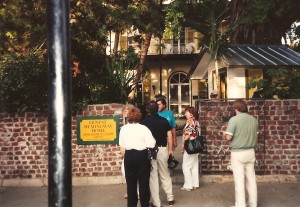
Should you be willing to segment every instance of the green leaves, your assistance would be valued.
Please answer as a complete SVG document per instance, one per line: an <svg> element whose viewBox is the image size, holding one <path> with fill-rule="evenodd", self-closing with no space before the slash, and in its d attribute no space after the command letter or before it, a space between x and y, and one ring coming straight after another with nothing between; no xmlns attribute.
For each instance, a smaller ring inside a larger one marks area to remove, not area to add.
<svg viewBox="0 0 300 207"><path fill-rule="evenodd" d="M228 36L228 34L221 30L224 22L229 19L230 15L229 10L229 6L228 1L224 0L215 1L205 0L200 2L187 5L186 14L186 21L187 25L202 33L203 35L201 41L203 48L207 48L213 58L218 58L220 45L226 43Z"/></svg>
<svg viewBox="0 0 300 207"><path fill-rule="evenodd" d="M40 54L35 52L36 53L30 53L26 56L16 58L1 65L0 72L0 100L1 110L5 110L9 112L21 112L30 110L39 111L45 111L47 108L47 79L48 75L47 70L47 62L45 59L41 59Z"/></svg>
<svg viewBox="0 0 300 207"><path fill-rule="evenodd" d="M139 63L139 57L134 52L133 48L129 48L129 50L127 51L120 51L117 55L107 58L107 67L109 86L110 88L110 93L113 94L114 98L112 97L115 101L119 102L124 103L128 100L128 96L135 86L134 82L135 76L136 71ZM119 93L119 96L114 95ZM113 90L115 92L111 93Z"/></svg>
<svg viewBox="0 0 300 207"><path fill-rule="evenodd" d="M179 39L180 37L180 31L182 30L183 24L185 20L184 15L184 13L182 9L182 1L174 1L174 2L168 5L164 10L166 14L164 22L165 24L165 30L162 38L169 39L171 38L172 35L175 39Z"/></svg>
<svg viewBox="0 0 300 207"><path fill-rule="evenodd" d="M257 89L257 95L258 93L260 98L274 98L285 99L289 98L294 99L299 99L300 97L300 71L296 69L288 68L278 68L274 69L271 69L267 70L266 74L265 74L263 79L255 80L251 80L247 86L248 89L255 88Z"/></svg>
<svg viewBox="0 0 300 207"><path fill-rule="evenodd" d="M46 9L45 2L40 0L38 1L31 1L9 0L5 0L0 3L0 20L1 24L0 37L0 61L6 60L7 56L7 53L13 54L17 56L22 55L27 51L29 51L34 48L36 48L43 44L46 38Z"/></svg>
<svg viewBox="0 0 300 207"><path fill-rule="evenodd" d="M232 14L233 19L235 22L236 29L235 34L230 38L234 43L245 44L281 44L281 39L284 34L289 30L293 22L298 21L300 16L299 13L300 1L296 0L248 0L249 1L232 0L231 3L233 9Z"/></svg>

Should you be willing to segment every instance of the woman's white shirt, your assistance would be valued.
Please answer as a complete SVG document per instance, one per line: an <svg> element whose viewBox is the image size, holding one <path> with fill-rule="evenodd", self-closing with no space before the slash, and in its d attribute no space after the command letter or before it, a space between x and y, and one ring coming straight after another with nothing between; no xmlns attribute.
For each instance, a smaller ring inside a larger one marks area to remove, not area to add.
<svg viewBox="0 0 300 207"><path fill-rule="evenodd" d="M139 150L143 150L147 148L152 148L154 147L156 142L151 132L146 126L136 123L128 123L121 128L119 136L119 145L126 150L130 150L132 149Z"/></svg>

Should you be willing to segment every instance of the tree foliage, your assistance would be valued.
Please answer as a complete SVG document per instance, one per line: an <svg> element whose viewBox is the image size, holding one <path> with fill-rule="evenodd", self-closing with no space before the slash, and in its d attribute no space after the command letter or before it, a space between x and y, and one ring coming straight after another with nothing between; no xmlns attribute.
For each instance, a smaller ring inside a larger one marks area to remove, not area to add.
<svg viewBox="0 0 300 207"><path fill-rule="evenodd" d="M173 36L175 39L179 39L180 37L180 32L181 32L184 25L185 18L184 17L184 13L181 8L184 6L183 1L174 1L174 2L165 7L164 10L166 14L164 22L165 24L165 28L163 36L165 39L169 39Z"/></svg>
<svg viewBox="0 0 300 207"><path fill-rule="evenodd" d="M139 57L131 46L128 51L119 51L115 56L107 57L107 67L109 86L108 90L110 94L114 94L112 98L113 98L114 102L118 102L125 103L128 101L128 96L133 90L135 86L134 81L136 73L137 68L139 63Z"/></svg>
<svg viewBox="0 0 300 207"><path fill-rule="evenodd" d="M5 61L20 55L23 55L37 49L41 48L45 48L46 34L46 28L45 24L46 14L46 10L45 1L40 0L36 1L10 0L4 0L0 2L0 20L1 24L0 35L0 61Z"/></svg>
<svg viewBox="0 0 300 207"><path fill-rule="evenodd" d="M288 31L292 23L299 19L300 15L298 11L300 2L295 0L282 1L276 0L233 0L229 2L221 0L205 0L201 1L193 0L186 1L185 17L187 25L195 29L203 34L201 41L203 45L215 60L222 56L222 52L220 46L226 42L242 44L248 43L253 44L280 44L282 38ZM270 98L276 95L280 98L294 98L299 96L298 92L294 91L298 86L294 79L299 77L299 72L293 70L283 69L269 70L265 73L265 79L257 81L252 81L249 87L253 88L257 87L259 89L260 97ZM297 26L294 31L297 36ZM228 30L223 30L225 25Z"/></svg>
<svg viewBox="0 0 300 207"><path fill-rule="evenodd" d="M248 85L247 88L256 88L257 90L255 93L254 98L268 98L291 99L299 99L300 97L300 71L296 69L279 68L277 69L271 69L267 70L265 75L263 79L255 80L251 80Z"/></svg>
<svg viewBox="0 0 300 207"><path fill-rule="evenodd" d="M0 73L0 111L5 110L9 112L13 112L17 111L20 112L33 110L38 111L45 111L47 108L47 72L47 62L44 58L40 57L38 53L30 53L25 56L16 58L5 62L6 63L1 64Z"/></svg>
<svg viewBox="0 0 300 207"><path fill-rule="evenodd" d="M300 15L299 11L300 5L300 1L296 0L287 0L283 1L279 0L232 0L230 4L231 6L231 22L235 22L236 26L235 32L231 35L231 42L233 43L264 44L281 44L281 38L284 36L291 26L293 22L300 19Z"/></svg>
<svg viewBox="0 0 300 207"><path fill-rule="evenodd" d="M187 15L186 20L186 24L191 27L198 31L202 34L201 40L200 42L202 50L206 50L210 55L215 67L216 75L217 78L216 83L217 88L216 89L218 95L220 92L218 74L218 61L223 55L220 49L221 45L227 43L229 34L231 31L231 25L228 25L228 30L226 31L222 30L224 26L224 22L230 18L229 8L229 4L227 0L209 1L211 0L204 0L200 2L191 2L186 5L186 13ZM208 78L211 83L213 83L213 79L212 70L208 70ZM213 92L213 84L209 84L209 93Z"/></svg>
<svg viewBox="0 0 300 207"><path fill-rule="evenodd" d="M212 56L214 58L218 56L219 49L221 45L227 42L228 34L231 30L230 29L226 31L222 30L223 25L224 21L227 21L230 17L228 1L224 0L213 1L205 0L200 3L196 3L188 4L186 8L187 17L186 18L186 25L190 26L198 31L202 34L201 43L201 47L208 49Z"/></svg>
<svg viewBox="0 0 300 207"><path fill-rule="evenodd" d="M135 76L135 83L140 82L150 41L153 36L162 38L163 34L176 37L184 26L190 26L203 33L202 42L212 53L215 58L220 44L228 40L228 35L219 29L224 26L224 20L228 21L227 25L235 24L235 33L229 37L233 43L275 43L280 41L281 37L295 20L299 18L299 1L295 0L233 0L229 2L225 0L175 0L169 5L163 5L163 0L70 0L71 56L72 60L72 86L74 108L87 104L114 102L124 102L126 94L134 87L131 82ZM22 111L34 109L39 110L45 109L45 102L47 98L46 73L47 69L46 58L47 52L46 43L46 0L40 0L30 1L26 0L1 0L0 5L0 53L1 107ZM123 51L110 57L105 56L110 31L121 32L129 28L138 29L140 33L135 39L143 45L139 58ZM131 70L138 68L136 76L131 75ZM298 28L294 33L299 34Z"/></svg>

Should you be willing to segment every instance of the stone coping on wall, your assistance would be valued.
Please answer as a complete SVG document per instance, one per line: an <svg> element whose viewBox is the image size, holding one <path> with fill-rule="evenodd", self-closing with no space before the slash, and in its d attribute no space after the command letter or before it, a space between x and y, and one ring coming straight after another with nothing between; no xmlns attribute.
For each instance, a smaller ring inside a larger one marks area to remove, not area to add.
<svg viewBox="0 0 300 207"><path fill-rule="evenodd" d="M124 178L121 176L111 176L109 177L74 177L72 181L72 186L83 186L102 185L125 184ZM1 187L40 187L47 186L48 182L46 178L44 179L3 179L1 182ZM258 183L300 183L300 177L293 175L257 175L256 178ZM222 183L233 182L233 175L203 175L199 177L200 183Z"/></svg>

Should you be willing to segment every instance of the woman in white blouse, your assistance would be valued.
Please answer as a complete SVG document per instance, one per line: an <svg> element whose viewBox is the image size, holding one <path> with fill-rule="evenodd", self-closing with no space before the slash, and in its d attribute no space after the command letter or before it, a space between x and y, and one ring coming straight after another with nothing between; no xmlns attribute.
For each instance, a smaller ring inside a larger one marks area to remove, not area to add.
<svg viewBox="0 0 300 207"><path fill-rule="evenodd" d="M127 192L128 196L127 205L129 207L136 207L138 202L137 189L137 183L139 183L139 192L141 207L148 207L150 198L149 182L150 174L151 163L148 157L148 152L147 148L153 148L155 145L155 140L150 130L146 126L139 124L142 115L139 109L134 107L129 109L127 115L128 124L127 124L121 128L119 138L119 145L125 149L124 163L125 167L125 172L127 187Z"/></svg>
<svg viewBox="0 0 300 207"><path fill-rule="evenodd" d="M181 190L188 191L199 188L199 171L198 154L188 154L184 149L184 144L185 140L191 139L195 139L199 134L200 136L200 125L198 121L196 119L197 114L195 108L193 107L189 107L185 109L185 114L187 121L185 126L183 130L182 149L183 157L182 168L184 176L184 184Z"/></svg>

